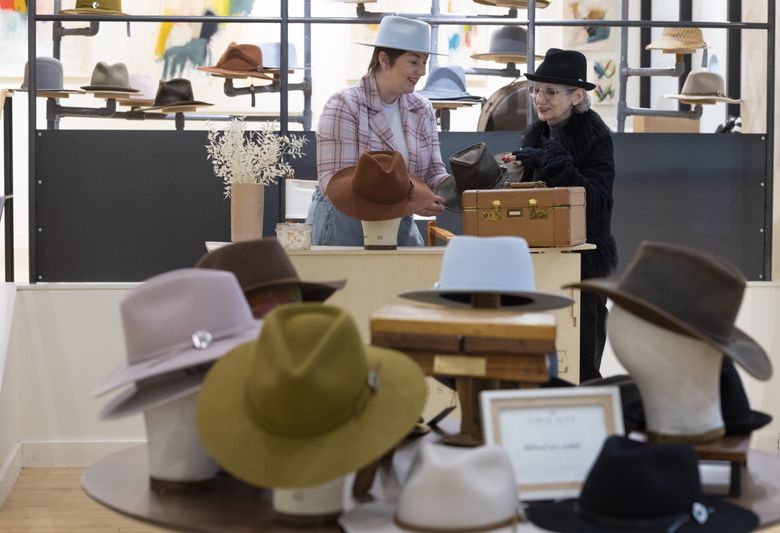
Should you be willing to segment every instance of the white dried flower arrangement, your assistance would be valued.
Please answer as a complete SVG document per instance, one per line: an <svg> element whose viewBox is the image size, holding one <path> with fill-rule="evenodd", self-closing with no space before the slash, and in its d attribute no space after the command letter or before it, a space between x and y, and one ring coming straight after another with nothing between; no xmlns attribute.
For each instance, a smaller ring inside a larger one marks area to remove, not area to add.
<svg viewBox="0 0 780 533"><path fill-rule="evenodd" d="M258 183L266 186L277 181L281 177L294 174L294 170L285 158L299 158L303 156L302 147L307 141L306 137L293 135L284 136L277 133L279 126L277 122L264 122L259 130L249 130L248 136L244 117L233 117L226 129L210 128L208 134L207 159L212 161L215 175L223 180L225 187L225 196L229 198L232 183Z"/></svg>

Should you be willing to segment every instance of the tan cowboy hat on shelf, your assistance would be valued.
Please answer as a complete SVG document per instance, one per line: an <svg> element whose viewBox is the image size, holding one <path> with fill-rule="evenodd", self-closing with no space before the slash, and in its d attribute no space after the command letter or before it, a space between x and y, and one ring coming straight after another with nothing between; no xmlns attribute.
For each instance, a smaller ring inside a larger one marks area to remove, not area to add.
<svg viewBox="0 0 780 533"><path fill-rule="evenodd" d="M679 94L673 95L666 94L665 97L679 100L685 103L702 104L728 103L735 104L741 103L741 99L733 99L725 95L725 83L722 75L705 70L696 70L690 72Z"/></svg>
<svg viewBox="0 0 780 533"><path fill-rule="evenodd" d="M701 29L693 27L675 27L673 28L664 28L660 37L656 39L645 47L646 50L659 50L665 53L686 54L691 54L697 49L705 48L706 46Z"/></svg>
<svg viewBox="0 0 780 533"><path fill-rule="evenodd" d="M515 9L527 9L529 4L528 0L474 0L474 2L479 4L498 7L505 7ZM549 0L537 0L536 5L537 8L545 8L549 6L550 2Z"/></svg>

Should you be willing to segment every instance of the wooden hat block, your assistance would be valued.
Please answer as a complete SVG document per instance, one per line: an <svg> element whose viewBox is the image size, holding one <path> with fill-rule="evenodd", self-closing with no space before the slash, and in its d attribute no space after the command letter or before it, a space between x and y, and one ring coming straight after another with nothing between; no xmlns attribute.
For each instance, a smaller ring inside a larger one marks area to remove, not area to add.
<svg viewBox="0 0 780 533"><path fill-rule="evenodd" d="M538 385L549 381L547 355L555 350L556 323L554 314L538 313L524 313L486 308L445 308L408 305L386 305L370 317L371 345L395 349L403 352L417 362L425 374L436 377L455 378L462 413L460 434L444 440L449 444L470 446L482 444L482 431L479 406L479 391L498 387L498 380L523 384Z"/></svg>

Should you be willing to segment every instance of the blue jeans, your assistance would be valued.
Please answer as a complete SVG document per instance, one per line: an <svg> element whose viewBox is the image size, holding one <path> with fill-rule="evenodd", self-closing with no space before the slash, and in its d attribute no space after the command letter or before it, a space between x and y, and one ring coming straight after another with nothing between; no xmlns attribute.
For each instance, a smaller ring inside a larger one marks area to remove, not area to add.
<svg viewBox="0 0 780 533"><path fill-rule="evenodd" d="M312 202L309 208L306 222L312 225L312 244L323 246L363 246L364 242L363 231L360 220L355 219L338 210L321 192L318 186L312 196ZM423 246L424 242L419 230L413 220L412 214L402 218L399 229L397 242L398 246Z"/></svg>

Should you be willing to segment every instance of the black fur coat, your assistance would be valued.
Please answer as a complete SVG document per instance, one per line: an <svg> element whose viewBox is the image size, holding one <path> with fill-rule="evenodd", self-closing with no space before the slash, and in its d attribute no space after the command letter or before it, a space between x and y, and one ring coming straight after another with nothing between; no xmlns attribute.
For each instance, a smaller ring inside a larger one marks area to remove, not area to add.
<svg viewBox="0 0 780 533"><path fill-rule="evenodd" d="M617 253L615 241L611 233L611 217L613 202L614 165L612 140L610 130L595 111L589 110L584 113L573 113L561 130L557 140L549 140L550 131L546 122L538 121L532 124L525 133L522 146L543 149L543 154L537 166L532 172L525 171L523 181L543 180L550 186L583 186L586 192L587 241L597 246L596 250L582 253L582 278L605 277L612 273L617 263Z"/></svg>

